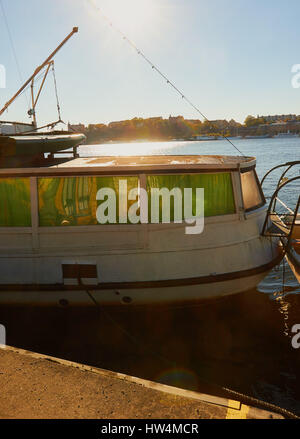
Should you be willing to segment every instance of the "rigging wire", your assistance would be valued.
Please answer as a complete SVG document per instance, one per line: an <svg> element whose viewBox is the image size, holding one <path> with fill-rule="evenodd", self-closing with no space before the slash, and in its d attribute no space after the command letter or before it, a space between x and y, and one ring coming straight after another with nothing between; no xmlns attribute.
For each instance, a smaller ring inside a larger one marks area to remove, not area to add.
<svg viewBox="0 0 300 439"><path fill-rule="evenodd" d="M42 71L34 80L34 84L37 85L40 81L44 75L46 68L46 66ZM28 84L26 88L21 92L19 94L15 99L16 100L26 92L31 86L31 84Z"/></svg>
<svg viewBox="0 0 300 439"><path fill-rule="evenodd" d="M61 109L58 94L57 84L54 66L54 63L52 66L52 70L54 82L54 84L56 99L57 108L59 117L57 121L47 125L35 129L29 132L33 132L38 130L42 128L54 126L59 123L64 123L62 124L66 125L64 121L61 118ZM47 67L45 67L37 77L36 77L34 82L35 86L40 82L43 77L44 77L45 71ZM26 88L16 97L16 100L26 92L31 86L31 84L28 84Z"/></svg>
<svg viewBox="0 0 300 439"><path fill-rule="evenodd" d="M3 2L3 0L0 0L0 4L6 27L10 42L17 69L19 77L21 83L23 83L23 79L21 71L16 52L12 36L7 18L4 7ZM25 97L27 102L28 110L30 107L29 98L27 94L25 94Z"/></svg>
<svg viewBox="0 0 300 439"><path fill-rule="evenodd" d="M151 67L154 70L180 95L182 99L186 101L196 112L200 114L203 119L210 124L210 127L217 128L200 110L181 90L177 88L177 87L150 59L136 46L134 42L127 37L119 28L115 26L109 18L103 13L101 8L96 5L95 3L90 0L87 0L100 14L102 17L109 25L112 28L121 35L122 39L128 43ZM245 156L239 149L228 137L223 134L220 135L235 149L245 158Z"/></svg>
<svg viewBox="0 0 300 439"><path fill-rule="evenodd" d="M59 120L61 120L60 104L59 101L57 86L56 76L55 74L54 61L52 65L52 70L54 82L54 84L56 99L57 107Z"/></svg>

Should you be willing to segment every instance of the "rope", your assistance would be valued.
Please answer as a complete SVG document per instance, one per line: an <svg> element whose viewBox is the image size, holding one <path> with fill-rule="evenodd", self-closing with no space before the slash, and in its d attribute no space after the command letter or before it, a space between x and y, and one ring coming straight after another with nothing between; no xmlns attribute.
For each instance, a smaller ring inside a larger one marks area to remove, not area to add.
<svg viewBox="0 0 300 439"><path fill-rule="evenodd" d="M206 384L212 386L217 387L224 392L235 397L242 405L242 403L251 405L255 405L257 407L266 409L282 415L287 418L294 419L300 419L300 416L288 410L271 403L264 401L260 400L256 398L217 384L204 379L201 376L201 381ZM170 366L175 367L177 362L172 361L167 358L162 356L158 353L146 347L144 343L140 343L138 339L131 334L112 318L107 311L104 311L104 307L100 307L99 303L91 293L87 290L85 290L86 293L91 300L94 304L100 313L104 314L108 319L126 335L130 341L132 341L137 347L142 348L147 351L152 355L169 364Z"/></svg>
<svg viewBox="0 0 300 439"><path fill-rule="evenodd" d="M105 311L104 311L103 307L101 308L99 304L92 294L87 290L85 291L89 297L95 305L100 312L101 313L105 315L111 322L123 332L128 339L139 348L143 347L143 348L154 356L167 363L169 367L175 367L176 363L162 356L156 352L153 351L148 348L146 348L144 343L140 343L140 342L137 338L133 336L117 322L110 315L110 314Z"/></svg>
<svg viewBox="0 0 300 439"><path fill-rule="evenodd" d="M57 85L55 72L54 65L54 61L52 65L52 70L54 82L55 93L56 97L57 108L58 112L58 116L59 120L61 120L61 116L59 100L58 96Z"/></svg>
<svg viewBox="0 0 300 439"><path fill-rule="evenodd" d="M209 123L211 128L217 128L200 110L189 98L185 96L183 92L179 89L177 87L150 59L136 46L134 42L127 37L120 29L116 27L108 17L103 13L101 8L95 5L91 0L87 0L100 14L102 17L109 25L112 28L121 35L122 39L128 43L151 67L154 70L180 95L182 99L186 101L196 112L200 114L203 119ZM233 143L228 137L223 134L220 135L234 148L244 157L245 156Z"/></svg>

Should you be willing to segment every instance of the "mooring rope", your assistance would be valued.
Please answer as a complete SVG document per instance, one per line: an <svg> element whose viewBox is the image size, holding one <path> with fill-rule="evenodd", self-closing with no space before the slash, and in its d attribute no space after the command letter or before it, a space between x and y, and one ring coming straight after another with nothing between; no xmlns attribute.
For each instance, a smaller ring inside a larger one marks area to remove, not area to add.
<svg viewBox="0 0 300 439"><path fill-rule="evenodd" d="M112 28L121 35L122 39L128 43L151 67L154 70L180 95L182 99L186 101L197 113L199 113L204 120L209 123L212 128L217 128L203 113L176 85L146 56L141 49L138 48L135 43L126 36L123 31L122 31L112 23L112 21L103 13L101 8L96 5L93 1L87 0L100 14L102 17L109 25ZM238 147L233 144L233 143L228 137L221 133L221 136L234 148L244 157L246 156L240 151Z"/></svg>

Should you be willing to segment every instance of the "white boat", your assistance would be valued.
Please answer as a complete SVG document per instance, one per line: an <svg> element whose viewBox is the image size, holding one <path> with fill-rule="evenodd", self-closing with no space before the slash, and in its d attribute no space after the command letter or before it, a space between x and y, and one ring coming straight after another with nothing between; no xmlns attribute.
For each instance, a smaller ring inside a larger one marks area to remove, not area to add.
<svg viewBox="0 0 300 439"><path fill-rule="evenodd" d="M298 138L299 136L300 135L296 133L292 133L289 130L286 132L279 133L273 137L277 138Z"/></svg>
<svg viewBox="0 0 300 439"><path fill-rule="evenodd" d="M249 135L245 136L245 139L262 139L271 138L271 135L267 134L265 135Z"/></svg>
<svg viewBox="0 0 300 439"><path fill-rule="evenodd" d="M193 140L202 141L209 141L218 140L218 136L212 136L198 135L193 138Z"/></svg>
<svg viewBox="0 0 300 439"><path fill-rule="evenodd" d="M0 303L79 304L92 304L94 300L103 305L135 305L189 302L233 294L254 288L283 257L276 238L264 237L261 233L266 215L265 199L255 172L255 159L250 157L222 156L144 156L140 157L100 157L78 158L56 166L32 168L0 169ZM173 220L165 224L160 217L159 223L128 223L100 224L98 213L99 203L98 190L103 187L116 188L121 179L126 181L128 189L136 186L149 194L153 188L204 188L204 228L201 234L186 234L186 222L177 223Z"/></svg>

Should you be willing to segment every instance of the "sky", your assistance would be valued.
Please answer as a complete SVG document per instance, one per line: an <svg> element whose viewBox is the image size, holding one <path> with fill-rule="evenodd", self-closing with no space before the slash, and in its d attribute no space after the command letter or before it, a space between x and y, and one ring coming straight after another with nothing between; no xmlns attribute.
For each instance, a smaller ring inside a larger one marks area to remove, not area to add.
<svg viewBox="0 0 300 439"><path fill-rule="evenodd" d="M1 0L9 27L10 35L0 6L0 64L6 68L6 88L0 88L0 108L21 85L71 31L74 26L79 26L79 33L74 35L55 57L56 77L63 121L74 123L103 123L140 117L180 115L190 119L199 119L199 114L179 97L174 91L132 48L120 35L116 28L124 32L162 72L195 104L208 119L234 119L242 123L247 115L290 114L300 114L300 88L292 88L292 66L300 63L300 32L299 28L300 0L73 0ZM51 75L42 94L37 116L39 125L57 120L55 94ZM29 121L27 113L30 97L29 93L22 95L0 119ZM109 16L115 27L111 27L102 15Z"/></svg>

